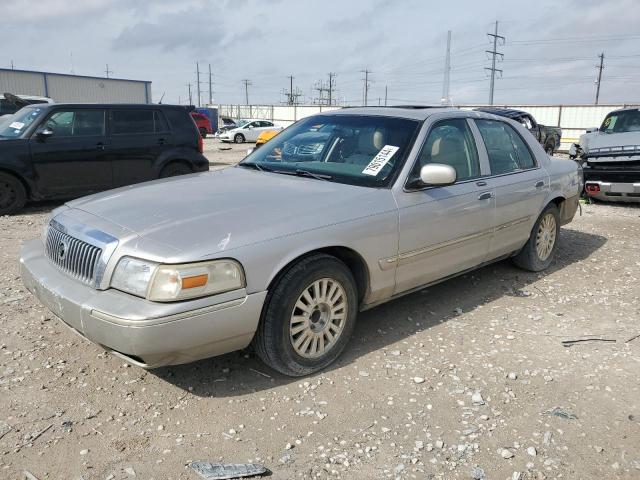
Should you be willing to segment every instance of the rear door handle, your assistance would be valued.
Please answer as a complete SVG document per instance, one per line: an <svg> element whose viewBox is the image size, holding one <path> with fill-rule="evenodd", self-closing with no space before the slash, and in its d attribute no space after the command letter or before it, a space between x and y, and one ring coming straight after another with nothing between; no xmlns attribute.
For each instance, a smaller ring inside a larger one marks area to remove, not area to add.
<svg viewBox="0 0 640 480"><path fill-rule="evenodd" d="M491 192L483 192L478 196L478 200L485 200L493 198L493 193Z"/></svg>
<svg viewBox="0 0 640 480"><path fill-rule="evenodd" d="M99 150L104 150L105 148L105 144L101 142L100 142L96 144L96 148Z"/></svg>
<svg viewBox="0 0 640 480"><path fill-rule="evenodd" d="M544 181L539 181L535 184L535 188L539 189L544 187L545 184Z"/></svg>
<svg viewBox="0 0 640 480"><path fill-rule="evenodd" d="M487 182L485 181L477 181L476 184L478 186L486 186L487 184Z"/></svg>
<svg viewBox="0 0 640 480"><path fill-rule="evenodd" d="M158 139L157 143L161 145L165 144L165 139L163 138L159 138L161 139Z"/></svg>

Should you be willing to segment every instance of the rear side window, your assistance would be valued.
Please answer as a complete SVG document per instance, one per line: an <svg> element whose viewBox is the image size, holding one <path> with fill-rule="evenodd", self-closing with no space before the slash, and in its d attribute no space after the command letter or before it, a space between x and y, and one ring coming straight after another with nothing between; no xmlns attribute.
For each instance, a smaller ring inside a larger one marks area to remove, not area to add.
<svg viewBox="0 0 640 480"><path fill-rule="evenodd" d="M535 161L530 151L525 142L517 132L511 126L504 122L492 120L479 119L475 121L479 129L487 150L492 175L504 174L535 167Z"/></svg>
<svg viewBox="0 0 640 480"><path fill-rule="evenodd" d="M112 126L113 134L147 134L155 132L154 115L154 111L150 110L114 110Z"/></svg>
<svg viewBox="0 0 640 480"><path fill-rule="evenodd" d="M174 108L165 108L162 112L168 120L173 133L189 134L193 136L194 140L197 139L197 132L196 127L192 118L189 114L186 109Z"/></svg>

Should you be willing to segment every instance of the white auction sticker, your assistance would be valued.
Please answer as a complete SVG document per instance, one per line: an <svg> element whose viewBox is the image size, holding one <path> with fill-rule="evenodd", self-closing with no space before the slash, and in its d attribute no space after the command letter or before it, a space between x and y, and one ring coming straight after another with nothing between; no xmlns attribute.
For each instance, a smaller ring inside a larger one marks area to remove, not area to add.
<svg viewBox="0 0 640 480"><path fill-rule="evenodd" d="M9 128L13 129L17 129L19 130L23 128L24 127L24 123L15 121L17 122L10 123Z"/></svg>
<svg viewBox="0 0 640 480"><path fill-rule="evenodd" d="M393 156L399 149L397 146L385 145L376 155L370 163L366 167L362 172L363 174L368 175L376 176L381 170L389 161Z"/></svg>

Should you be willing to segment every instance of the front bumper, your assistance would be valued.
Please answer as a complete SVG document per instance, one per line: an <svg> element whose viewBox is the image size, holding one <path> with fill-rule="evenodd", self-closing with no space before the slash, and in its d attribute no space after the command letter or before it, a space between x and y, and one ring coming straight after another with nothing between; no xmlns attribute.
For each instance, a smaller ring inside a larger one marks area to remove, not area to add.
<svg viewBox="0 0 640 480"><path fill-rule="evenodd" d="M604 201L632 203L640 203L640 182L607 182L596 180L587 180L585 183L585 191L588 196L595 199Z"/></svg>
<svg viewBox="0 0 640 480"><path fill-rule="evenodd" d="M49 262L45 256L42 241L38 239L23 244L20 261L21 275L26 288L67 325L86 338L130 362L144 368L152 368L168 365L186 363L244 348L250 343L257 328L266 292L248 294L242 290L190 301L163 304L149 301L112 289L100 291L85 285L66 275Z"/></svg>

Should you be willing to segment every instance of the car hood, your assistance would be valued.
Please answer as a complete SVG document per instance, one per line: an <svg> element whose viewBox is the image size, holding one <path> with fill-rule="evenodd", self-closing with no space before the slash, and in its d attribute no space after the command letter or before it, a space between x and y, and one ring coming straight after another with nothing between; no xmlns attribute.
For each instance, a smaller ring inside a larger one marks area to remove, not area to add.
<svg viewBox="0 0 640 480"><path fill-rule="evenodd" d="M198 258L269 240L392 210L396 207L390 190L361 187L319 180L231 167L226 169L154 181L109 191L69 202L66 206L94 215L158 244L164 244L173 250L187 253Z"/></svg>

